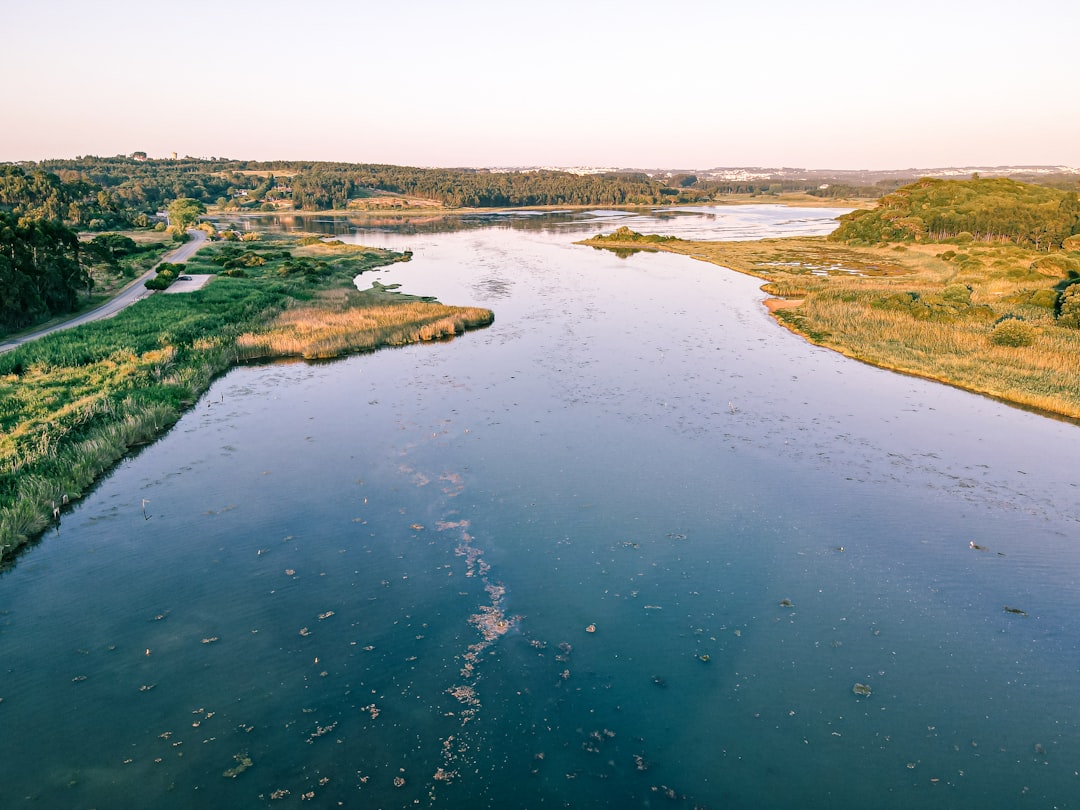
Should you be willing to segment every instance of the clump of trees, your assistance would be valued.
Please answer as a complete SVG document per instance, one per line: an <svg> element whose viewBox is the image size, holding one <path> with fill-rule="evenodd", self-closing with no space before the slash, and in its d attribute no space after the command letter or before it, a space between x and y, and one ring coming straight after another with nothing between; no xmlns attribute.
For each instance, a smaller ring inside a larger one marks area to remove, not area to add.
<svg viewBox="0 0 1080 810"><path fill-rule="evenodd" d="M77 307L79 291L89 289L90 279L79 260L79 241L76 233L58 222L47 219L21 218L8 211L0 210L0 327L8 331L24 327L42 318L72 311Z"/></svg>
<svg viewBox="0 0 1080 810"><path fill-rule="evenodd" d="M1023 183L1004 178L960 180L924 178L883 197L875 209L855 211L840 218L841 226L828 237L836 241L867 244L886 242L968 242L1007 243L1042 251L1061 250L1064 241L1080 232L1080 202L1076 192Z"/></svg>
<svg viewBox="0 0 1080 810"><path fill-rule="evenodd" d="M162 290L166 289L182 275L186 269L186 265L182 263L177 264L165 262L161 262L158 266L155 277L145 282L145 288L152 290Z"/></svg>

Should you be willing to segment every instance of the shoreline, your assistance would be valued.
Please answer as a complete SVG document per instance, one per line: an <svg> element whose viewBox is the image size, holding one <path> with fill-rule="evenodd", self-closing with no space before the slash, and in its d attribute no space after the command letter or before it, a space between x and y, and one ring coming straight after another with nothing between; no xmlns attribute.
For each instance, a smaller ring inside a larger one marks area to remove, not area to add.
<svg viewBox="0 0 1080 810"><path fill-rule="evenodd" d="M606 238L598 241L595 237L575 243L595 248L652 252L660 251L681 255L762 280L761 290L766 295L761 304L777 324L813 344L836 352L850 359L892 372L927 380L995 400L1016 408L1080 426L1080 397L1057 397L1052 404L1039 404L1039 395L1013 385L1002 384L989 369L982 378L964 380L905 363L890 360L882 345L846 341L843 334L838 335L829 330L828 324L816 321L805 310L812 303L815 293L807 288L803 275L751 269L750 258L787 244L804 246L815 238L819 257L832 253L845 256L853 251L849 245L826 242L823 238L790 237L754 242L699 242L684 240L654 241ZM886 266L880 277L891 282L915 282L914 272L908 268ZM890 260L898 261L888 248L866 248L862 252L879 258L884 266ZM745 245L752 245L745 256L721 255ZM853 306L849 317L859 317ZM911 247L910 252L920 257L920 252ZM942 246L929 245L926 249L936 249ZM1067 376L1069 372L1062 370L1058 374Z"/></svg>
<svg viewBox="0 0 1080 810"><path fill-rule="evenodd" d="M252 362L321 361L393 347L445 340L492 324L495 313L480 307L454 307L377 284L363 292L335 281L303 302L292 303L239 279L225 278L187 295L151 296L112 319L87 325L91 332L66 331L20 347L5 355L0 388L17 388L23 398L12 429L3 432L6 473L0 477L4 502L0 506L0 572L25 548L33 544L124 458L167 433L199 401L214 381L236 367ZM398 254L382 250L376 267L401 260ZM189 331L188 337L163 344L173 330ZM254 305L260 308L245 317L235 317ZM131 337L152 332L151 340ZM195 319L185 322L177 312ZM75 355L75 361L57 359Z"/></svg>
<svg viewBox="0 0 1080 810"><path fill-rule="evenodd" d="M842 208L856 209L874 207L878 198L822 198L807 194L790 193L776 196L762 195L732 195L728 198L666 205L654 204L594 204L590 205L578 204L478 208L474 207L451 208L440 206L395 207L362 209L353 208L339 209L309 210L282 208L272 211L228 211L211 207L202 219L217 217L244 219L271 216L292 216L415 217L434 217L485 214L501 214L532 211L544 212L605 210L636 211L664 210L687 207L720 207L754 205L778 205L788 207Z"/></svg>

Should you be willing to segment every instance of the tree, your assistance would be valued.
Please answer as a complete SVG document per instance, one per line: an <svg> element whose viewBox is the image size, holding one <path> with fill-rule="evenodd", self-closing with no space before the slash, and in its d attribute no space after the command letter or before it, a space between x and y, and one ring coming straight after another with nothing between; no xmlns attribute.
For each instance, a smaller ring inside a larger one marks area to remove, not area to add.
<svg viewBox="0 0 1080 810"><path fill-rule="evenodd" d="M71 311L77 307L79 290L88 287L89 278L79 260L79 242L76 234L58 222L47 220L22 220L0 209L0 327L10 329L28 325L38 318Z"/></svg>
<svg viewBox="0 0 1080 810"><path fill-rule="evenodd" d="M206 206L197 200L186 197L179 197L168 206L169 223L176 233L183 233L196 222L199 216L206 213Z"/></svg>

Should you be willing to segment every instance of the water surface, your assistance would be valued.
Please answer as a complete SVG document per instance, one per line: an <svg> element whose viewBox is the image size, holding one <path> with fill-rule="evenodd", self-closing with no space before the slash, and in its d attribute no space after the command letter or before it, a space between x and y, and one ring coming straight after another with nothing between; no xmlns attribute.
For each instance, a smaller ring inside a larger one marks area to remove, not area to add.
<svg viewBox="0 0 1080 810"><path fill-rule="evenodd" d="M330 363L243 367L224 376L166 437L125 462L0 579L0 686L5 807L105 807L327 807L960 807L1069 806L1080 788L1077 678L1077 428L939 385L859 365L777 328L762 307L759 281L672 254L639 254L623 259L572 242L628 223L634 230L720 238L829 231L828 212L751 206L655 216L617 212L491 218L448 230L329 224L342 239L414 250L414 261L364 275L451 303L491 306L495 324L450 342L391 350Z"/></svg>

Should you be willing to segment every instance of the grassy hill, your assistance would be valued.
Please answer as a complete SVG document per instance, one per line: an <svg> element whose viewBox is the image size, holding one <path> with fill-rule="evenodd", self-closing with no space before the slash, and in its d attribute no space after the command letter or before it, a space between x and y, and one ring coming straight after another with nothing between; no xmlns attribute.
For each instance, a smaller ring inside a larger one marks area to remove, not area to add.
<svg viewBox="0 0 1080 810"><path fill-rule="evenodd" d="M1009 244L1045 251L1060 250L1066 238L1080 233L1080 203L1076 193L1002 178L991 179L947 180L924 178L883 197L874 209L856 211L841 218L841 226L830 236L831 240L860 244L891 242L977 242Z"/></svg>

